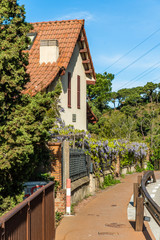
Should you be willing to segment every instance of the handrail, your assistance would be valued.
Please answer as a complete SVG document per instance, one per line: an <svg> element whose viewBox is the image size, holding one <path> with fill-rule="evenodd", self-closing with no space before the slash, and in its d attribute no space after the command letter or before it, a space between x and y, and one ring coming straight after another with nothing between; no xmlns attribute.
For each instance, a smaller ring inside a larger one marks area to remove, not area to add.
<svg viewBox="0 0 160 240"><path fill-rule="evenodd" d="M158 206L156 202L152 199L146 188L147 183L148 179L152 177L154 183L155 181L156 183L155 174L154 176L154 171L147 171L144 175L141 181L140 192L144 198L144 205L145 205L147 209L150 213L159 226L160 226L160 206Z"/></svg>
<svg viewBox="0 0 160 240"><path fill-rule="evenodd" d="M32 195L27 198L20 203L11 210L5 214L1 217L0 218L0 227L2 226L3 222L6 222L7 221L23 208L29 205L29 203L42 193L51 186L54 186L54 182L49 182L48 184L44 186L39 189Z"/></svg>

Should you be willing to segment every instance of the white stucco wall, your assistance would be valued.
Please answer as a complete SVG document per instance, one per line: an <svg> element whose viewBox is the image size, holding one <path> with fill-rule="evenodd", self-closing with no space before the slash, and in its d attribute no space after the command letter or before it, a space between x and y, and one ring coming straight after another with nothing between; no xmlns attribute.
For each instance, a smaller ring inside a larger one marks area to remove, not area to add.
<svg viewBox="0 0 160 240"><path fill-rule="evenodd" d="M61 113L61 117L64 121L66 125L72 124L76 129L85 130L87 129L87 125L86 106L86 77L83 65L81 56L79 52L79 48L78 43L75 48L70 62L66 71L65 75L61 77L62 84L62 88L63 88L61 96L60 95L61 105L65 111L64 113ZM68 72L71 72L71 108L68 108L68 91L67 93L68 85ZM80 77L80 109L77 108L77 75L81 76ZM72 122L72 114L76 114L76 122Z"/></svg>

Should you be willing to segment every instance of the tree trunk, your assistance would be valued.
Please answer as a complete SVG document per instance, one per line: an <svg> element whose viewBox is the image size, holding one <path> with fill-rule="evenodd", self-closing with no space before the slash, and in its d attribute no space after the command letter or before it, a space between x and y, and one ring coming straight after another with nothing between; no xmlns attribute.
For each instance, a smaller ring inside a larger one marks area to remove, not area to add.
<svg viewBox="0 0 160 240"><path fill-rule="evenodd" d="M141 131L143 138L144 141L145 139L143 129L142 122L141 123Z"/></svg>

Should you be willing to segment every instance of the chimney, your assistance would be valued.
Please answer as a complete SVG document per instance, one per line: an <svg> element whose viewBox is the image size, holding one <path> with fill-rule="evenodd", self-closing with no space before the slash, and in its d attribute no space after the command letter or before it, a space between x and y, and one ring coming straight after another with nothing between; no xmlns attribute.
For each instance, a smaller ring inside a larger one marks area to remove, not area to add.
<svg viewBox="0 0 160 240"><path fill-rule="evenodd" d="M40 64L45 63L46 63L46 64L50 62L51 63L56 62L59 56L59 53L58 40L41 40L40 43Z"/></svg>

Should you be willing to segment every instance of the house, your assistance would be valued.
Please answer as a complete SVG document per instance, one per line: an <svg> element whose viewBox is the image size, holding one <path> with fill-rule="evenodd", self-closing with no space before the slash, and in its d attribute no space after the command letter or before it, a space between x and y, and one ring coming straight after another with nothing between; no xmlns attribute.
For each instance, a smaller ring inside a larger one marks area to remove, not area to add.
<svg viewBox="0 0 160 240"><path fill-rule="evenodd" d="M67 21L56 21L32 23L33 27L32 32L28 34L32 42L29 48L29 64L26 71L30 74L30 82L26 86L25 93L29 93L33 96L40 91L51 91L53 90L58 79L60 79L62 83L62 93L60 97L61 105L64 110L61 114L61 117L64 121L66 125L72 124L77 129L87 130L87 122L95 122L96 118L87 104L86 99L86 84L95 84L96 76L84 27L84 20L69 20Z"/></svg>

